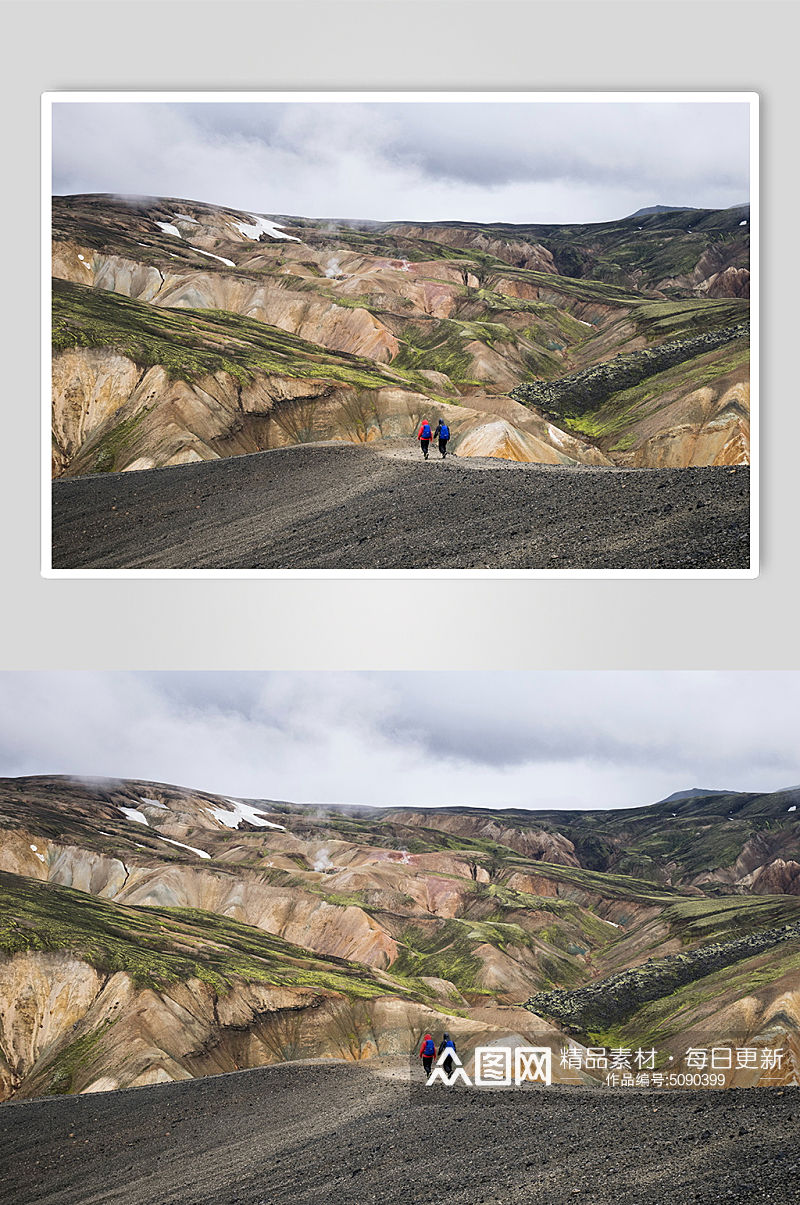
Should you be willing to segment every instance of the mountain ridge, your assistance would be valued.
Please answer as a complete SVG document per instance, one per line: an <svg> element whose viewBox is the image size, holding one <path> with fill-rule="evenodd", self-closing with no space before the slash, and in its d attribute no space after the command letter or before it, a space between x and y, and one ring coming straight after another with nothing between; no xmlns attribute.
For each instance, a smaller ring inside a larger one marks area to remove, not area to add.
<svg viewBox="0 0 800 1205"><path fill-rule="evenodd" d="M646 207L640 208L628 216L634 218L655 214L675 212L699 211L701 207L691 206L669 206L660 204L656 204Z"/></svg>
<svg viewBox="0 0 800 1205"><path fill-rule="evenodd" d="M700 320L715 324L715 299L728 298L726 313L746 314L749 234L728 211L706 211L688 232L671 213L646 216L640 230L631 219L582 226L338 221L261 215L184 199L80 195L53 198L53 272L55 280L54 473L70 475L172 465L328 437L357 441L412 433L420 410L447 415L455 454L494 455L489 419L496 413L518 431L522 458L557 463L740 463L746 459L746 374L705 366L699 394L690 370L664 408L646 395L626 401L628 416L604 445L576 428L560 428L533 406L497 401L530 378L547 380L666 339L690 337Z"/></svg>
<svg viewBox="0 0 800 1205"><path fill-rule="evenodd" d="M467 1056L481 1043L510 1039L559 1048L576 1027L578 993L608 981L644 985L623 1017L604 1001L617 997L592 991L592 1020L580 1041L657 1038L678 1059L687 1040L776 1041L786 1053L785 1083L800 1071L800 938L793 935L800 918L800 791L722 793L615 811L524 809L330 807L226 796L144 780L32 776L0 781L0 1092L6 1097L108 1090L302 1058L406 1056L424 1029L450 1028ZM679 954L681 1010L672 1009L673 971L658 978L653 970ZM788 925L792 932L777 945L770 935Z"/></svg>

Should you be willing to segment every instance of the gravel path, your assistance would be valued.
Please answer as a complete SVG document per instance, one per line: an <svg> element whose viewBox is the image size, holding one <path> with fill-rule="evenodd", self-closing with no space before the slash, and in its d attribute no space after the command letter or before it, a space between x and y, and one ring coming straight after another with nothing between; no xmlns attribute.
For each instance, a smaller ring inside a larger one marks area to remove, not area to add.
<svg viewBox="0 0 800 1205"><path fill-rule="evenodd" d="M800 1156L796 1142L800 1109L800 1088L658 1093L613 1089L560 1088L498 1091L409 1085L368 1063L282 1066L120 1092L0 1105L0 1195L6 1205L339 1205L379 1202L386 1205L557 1205L574 1201L592 1205L713 1205L720 1202L800 1202Z"/></svg>
<svg viewBox="0 0 800 1205"><path fill-rule="evenodd" d="M546 466L478 458L423 461L414 449L381 445L309 445L165 469L62 480L53 483L54 568L498 568L740 568L748 565L749 470L745 467L649 470Z"/></svg>

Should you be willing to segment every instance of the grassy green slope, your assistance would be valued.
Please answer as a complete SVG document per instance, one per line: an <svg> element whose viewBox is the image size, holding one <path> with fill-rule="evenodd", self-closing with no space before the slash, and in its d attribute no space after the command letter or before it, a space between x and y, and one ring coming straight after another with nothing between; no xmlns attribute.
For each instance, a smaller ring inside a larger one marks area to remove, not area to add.
<svg viewBox="0 0 800 1205"><path fill-rule="evenodd" d="M649 376L631 388L611 392L597 409L581 414L560 414L564 427L569 431L595 439L607 451L624 451L635 437L630 431L636 424L657 414L667 404L706 386L722 388L734 372L748 368L750 360L749 345L739 340L708 353L692 357L669 369Z"/></svg>
<svg viewBox="0 0 800 1205"><path fill-rule="evenodd" d="M383 373L372 360L340 352L332 352L260 321L221 311L160 308L116 294L56 279L53 283L53 347L56 352L80 347L111 348L145 368L161 364L170 376L189 381L217 372L225 372L244 385L258 374L276 373L299 378L324 378L364 388L377 388L394 383L414 384L401 373Z"/></svg>
<svg viewBox="0 0 800 1205"><path fill-rule="evenodd" d="M647 947L640 941L638 963L573 991L552 991L534 994L527 1007L597 1041L611 1042L629 1037L652 1039L657 1020L669 1024L670 1032L679 1032L687 1022L681 1011L705 1001L713 1002L715 991L731 1002L761 985L773 982L800 966L800 898L777 896L715 900L683 900L665 907L658 924L667 928L667 935L660 934L658 946L671 938L679 944L679 952L659 956L657 946L646 960ZM619 939L630 947L636 936L635 928ZM640 927L645 934L655 926L647 921ZM658 1036L664 1037L663 1024Z"/></svg>
<svg viewBox="0 0 800 1205"><path fill-rule="evenodd" d="M384 995L395 988L402 994L421 997L425 992L383 975L377 975L365 966L331 956L323 957L241 922L199 910L124 906L75 890L0 872L0 952L7 955L28 951L70 951L104 973L126 972L139 987L161 988L196 977L224 994L236 980L283 986L312 986L364 998Z"/></svg>

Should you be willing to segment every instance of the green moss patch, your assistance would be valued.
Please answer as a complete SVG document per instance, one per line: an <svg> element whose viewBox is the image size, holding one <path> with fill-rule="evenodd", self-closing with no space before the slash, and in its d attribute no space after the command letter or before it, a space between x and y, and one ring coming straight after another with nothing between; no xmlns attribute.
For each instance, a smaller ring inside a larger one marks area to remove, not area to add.
<svg viewBox="0 0 800 1205"><path fill-rule="evenodd" d="M68 951L107 975L125 971L137 986L157 989L196 978L223 994L237 981L259 982L283 986L310 986L364 998L386 995L392 981L377 976L367 967L340 958L320 956L247 924L200 910L124 906L80 892L0 872L0 952L10 955L24 951Z"/></svg>
<svg viewBox="0 0 800 1205"><path fill-rule="evenodd" d="M404 381L402 374L378 371L373 361L344 353L331 352L268 324L223 311L160 308L113 293L54 279L53 286L53 352L82 348L105 348L121 353L143 368L161 366L171 378L192 381L223 371L242 384L250 383L258 374L278 374L296 378L326 379L371 390Z"/></svg>

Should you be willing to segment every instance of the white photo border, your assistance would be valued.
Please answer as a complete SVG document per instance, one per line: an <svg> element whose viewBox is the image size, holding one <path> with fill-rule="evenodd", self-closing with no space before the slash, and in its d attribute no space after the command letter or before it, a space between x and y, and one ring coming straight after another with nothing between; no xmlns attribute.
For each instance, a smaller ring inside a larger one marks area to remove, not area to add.
<svg viewBox="0 0 800 1205"><path fill-rule="evenodd" d="M50 91L42 93L41 126L41 572L42 578L151 578L420 579L528 579L609 578L753 579L759 576L759 311L760 297L759 94L754 91L472 91L354 91ZM120 103L470 103L747 103L750 111L751 396L750 561L748 568L714 569L477 569L137 569L54 569L52 565L52 487L51 464L52 387L52 115L55 104Z"/></svg>

